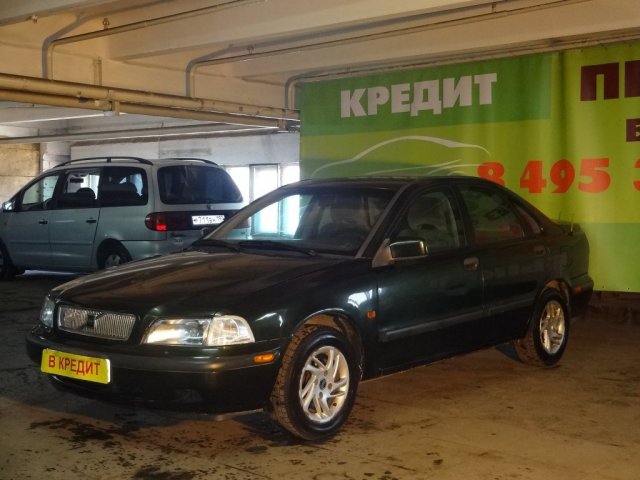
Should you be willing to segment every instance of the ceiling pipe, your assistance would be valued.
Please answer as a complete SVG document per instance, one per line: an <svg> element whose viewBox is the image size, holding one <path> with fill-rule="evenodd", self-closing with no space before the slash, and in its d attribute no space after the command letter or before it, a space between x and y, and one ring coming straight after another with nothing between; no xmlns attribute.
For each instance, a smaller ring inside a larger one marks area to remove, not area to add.
<svg viewBox="0 0 640 480"><path fill-rule="evenodd" d="M57 46L79 42L150 27L174 21L181 20L245 5L267 1L265 0L232 0L225 3L206 7L147 20L132 23L105 29L67 37L52 39L50 37L44 42L42 50L43 78L51 79L53 72L53 51ZM69 26L59 32L67 33Z"/></svg>
<svg viewBox="0 0 640 480"><path fill-rule="evenodd" d="M180 96L90 85L71 82L54 81L31 77L20 76L8 74L0 74L0 89L22 92L27 92L78 99L84 99L85 105L87 100L136 104L167 109L182 109L194 112L215 113L219 115L228 114L229 118L234 118L238 117L274 120L299 121L297 112L279 108L252 105L207 99L189 98ZM75 106L84 107L76 104Z"/></svg>
<svg viewBox="0 0 640 480"><path fill-rule="evenodd" d="M241 127L234 129L220 129L224 126L218 124L210 125L184 126L122 130L61 134L41 135L5 138L0 138L0 145L9 144L26 144L69 141L77 142L84 141L114 140L123 139L137 139L141 138L148 139L166 137L188 137L204 135L209 136L225 135L223 136L237 135L276 133L278 129L273 127L258 128L248 127Z"/></svg>
<svg viewBox="0 0 640 480"><path fill-rule="evenodd" d="M42 78L49 78L52 73L52 69L50 69L47 52L54 47L50 46L62 36L72 31L82 25L92 20L101 16L104 16L105 12L101 10L101 12L88 15L80 14L75 21L50 35L43 42L41 58L42 68ZM120 13L144 7L164 1L165 0L153 0L143 6L139 5L132 7L125 7L110 12L110 14Z"/></svg>
<svg viewBox="0 0 640 480"><path fill-rule="evenodd" d="M185 75L185 96L192 96L195 91L195 77L198 68L231 61L239 61L257 58L275 52L290 53L282 50L272 50L267 52L253 53L255 49L267 48L288 43L301 42L334 35L351 34L360 31L418 21L458 12L482 8L488 5L494 6L497 0L477 1L472 5L428 12L419 14L408 15L396 18L372 21L363 24L335 27L312 33L304 33L248 45L230 45L224 48L193 59L187 64ZM250 51L250 54L238 55L227 58L222 55ZM363 36L352 36L344 41L353 41ZM305 45L324 45L323 41ZM298 47L292 47L290 51L298 51Z"/></svg>
<svg viewBox="0 0 640 480"><path fill-rule="evenodd" d="M112 114L125 113L154 116L206 121L222 123L233 125L245 125L253 127L270 127L284 130L284 122L280 120L243 115L234 115L224 113L176 108L166 106L162 107L123 102L116 100L104 100L89 98L81 96L77 97L64 96L47 93L38 93L10 90L0 90L0 99L10 101L76 108L102 111L106 114Z"/></svg>
<svg viewBox="0 0 640 480"><path fill-rule="evenodd" d="M591 0L556 0L537 4L511 8L506 7L502 10L498 10L498 2L483 3L478 5L474 5L423 15L430 18L446 14L476 12L470 15L459 18L443 20L421 25L400 28L379 32L353 36L346 38L311 43L259 52L253 52L231 56L198 61L197 67L220 65L288 54L306 52L326 48L335 47L405 35L419 33L435 29L460 25L492 19L498 19L510 15L519 14L562 6L569 4L589 2ZM501 6L508 2L500 2ZM404 21L410 21L410 17ZM249 50L246 46L243 50Z"/></svg>

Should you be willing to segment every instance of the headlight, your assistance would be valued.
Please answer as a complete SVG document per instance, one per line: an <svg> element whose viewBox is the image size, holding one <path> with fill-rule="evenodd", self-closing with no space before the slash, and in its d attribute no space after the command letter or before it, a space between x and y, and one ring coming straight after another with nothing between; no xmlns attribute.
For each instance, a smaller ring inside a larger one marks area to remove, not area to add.
<svg viewBox="0 0 640 480"><path fill-rule="evenodd" d="M46 297L40 312L40 322L49 328L53 328L53 318L55 306L55 302L48 297Z"/></svg>
<svg viewBox="0 0 640 480"><path fill-rule="evenodd" d="M217 315L208 319L173 318L156 320L151 326L144 339L143 343L167 345L219 346L250 343L256 342L252 332L246 320L239 316L227 315Z"/></svg>

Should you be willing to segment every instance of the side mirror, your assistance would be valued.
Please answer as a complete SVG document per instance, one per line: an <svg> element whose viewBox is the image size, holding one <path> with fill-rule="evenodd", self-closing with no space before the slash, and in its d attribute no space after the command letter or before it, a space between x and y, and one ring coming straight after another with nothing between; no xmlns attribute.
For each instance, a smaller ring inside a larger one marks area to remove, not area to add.
<svg viewBox="0 0 640 480"><path fill-rule="evenodd" d="M398 260L417 258L426 256L428 252L427 247L423 240L413 239L398 241L391 243L389 239L386 239L381 246L375 255L372 262L372 267L377 268L392 265Z"/></svg>
<svg viewBox="0 0 640 480"><path fill-rule="evenodd" d="M399 258L409 258L423 256L427 254L427 248L423 240L404 240L391 243L389 246L392 258L396 259Z"/></svg>
<svg viewBox="0 0 640 480"><path fill-rule="evenodd" d="M2 205L2 210L5 212L10 212L14 210L14 204L15 204L14 200L8 200L10 201L3 202Z"/></svg>

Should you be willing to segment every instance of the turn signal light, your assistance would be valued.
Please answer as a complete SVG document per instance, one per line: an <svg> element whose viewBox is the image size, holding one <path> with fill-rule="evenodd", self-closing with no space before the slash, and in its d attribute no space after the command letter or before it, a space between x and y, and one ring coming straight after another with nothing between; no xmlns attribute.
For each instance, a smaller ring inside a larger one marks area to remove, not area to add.
<svg viewBox="0 0 640 480"><path fill-rule="evenodd" d="M274 360L276 354L272 353L266 353L268 354L263 354L254 356L254 363L260 364L264 363L268 363Z"/></svg>

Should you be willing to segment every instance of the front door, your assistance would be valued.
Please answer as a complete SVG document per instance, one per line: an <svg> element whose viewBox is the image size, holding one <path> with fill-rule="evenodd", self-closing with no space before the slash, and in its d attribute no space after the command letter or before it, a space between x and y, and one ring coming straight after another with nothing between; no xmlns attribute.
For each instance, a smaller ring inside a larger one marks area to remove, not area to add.
<svg viewBox="0 0 640 480"><path fill-rule="evenodd" d="M49 243L50 220L52 200L59 175L55 174L45 176L28 185L18 197L18 201L15 209L10 215L9 224L7 228L9 254L14 264L18 266L41 268L47 268L51 266L51 259Z"/></svg>
<svg viewBox="0 0 640 480"><path fill-rule="evenodd" d="M436 358L467 349L481 340L483 314L483 283L477 260L470 255L464 239L461 217L453 195L448 189L431 189L419 193L407 205L389 236L390 243L423 241L427 254L404 258L397 258L393 264L376 270L379 298L377 318L381 368L392 368L416 361Z"/></svg>

